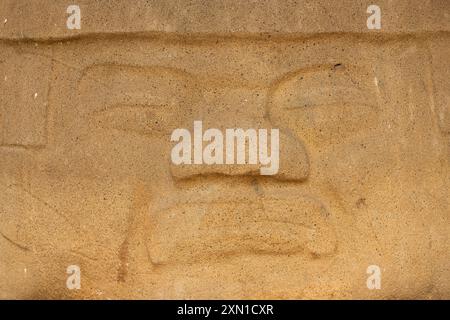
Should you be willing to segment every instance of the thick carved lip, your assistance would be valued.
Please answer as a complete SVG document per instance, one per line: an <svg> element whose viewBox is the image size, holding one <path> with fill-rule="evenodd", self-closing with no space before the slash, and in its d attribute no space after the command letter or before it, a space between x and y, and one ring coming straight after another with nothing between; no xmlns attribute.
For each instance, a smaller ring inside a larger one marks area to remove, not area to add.
<svg viewBox="0 0 450 320"><path fill-rule="evenodd" d="M152 227L148 248L151 260L156 265L161 265L182 263L186 264L241 255L280 255L303 254L315 259L332 256L336 253L337 241L335 233L330 220L331 216L321 202L310 196L302 194L289 194L275 197L266 195L262 196L255 196L250 193L240 195L231 199L225 199L219 196L212 199L208 196L202 198L200 194L189 199L184 199L152 213L151 222Z"/></svg>

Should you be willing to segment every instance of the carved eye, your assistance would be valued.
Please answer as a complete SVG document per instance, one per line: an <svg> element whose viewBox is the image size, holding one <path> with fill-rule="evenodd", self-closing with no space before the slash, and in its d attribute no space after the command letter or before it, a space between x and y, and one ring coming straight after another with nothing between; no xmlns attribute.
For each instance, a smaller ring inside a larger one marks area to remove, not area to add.
<svg viewBox="0 0 450 320"><path fill-rule="evenodd" d="M376 125L378 118L378 95L375 85L374 78L356 68L337 65L335 66L322 66L306 70L302 70L281 80L272 88L269 106L269 112L271 119L281 127L286 126L314 144L321 145L338 142L345 138L362 130L367 130Z"/></svg>
<svg viewBox="0 0 450 320"><path fill-rule="evenodd" d="M196 91L195 84L188 74L176 69L156 67L140 67L108 65L93 66L87 70L80 82L79 90L81 95L82 107L88 105L88 119L95 127L120 130L132 133L155 135L169 134L176 128L183 124L185 115L190 114L190 110L196 103Z"/></svg>

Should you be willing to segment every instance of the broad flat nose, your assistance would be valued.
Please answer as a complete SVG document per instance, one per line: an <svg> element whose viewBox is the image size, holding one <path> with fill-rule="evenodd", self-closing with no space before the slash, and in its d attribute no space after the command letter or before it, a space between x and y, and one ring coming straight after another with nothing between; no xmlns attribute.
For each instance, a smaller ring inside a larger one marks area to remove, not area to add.
<svg viewBox="0 0 450 320"><path fill-rule="evenodd" d="M198 106L197 110L183 127L193 133L193 123L197 120L202 120L203 132L211 128L217 128L224 134L226 130L240 128L244 130L253 129L258 132L259 129L266 129L268 133L273 129L279 129L279 143L278 170L276 174L269 176L278 179L300 181L307 179L310 169L308 154L302 141L285 128L273 126L265 117L268 94L267 88L251 88L243 87L221 88L215 87L206 89L205 88L203 106ZM205 165L207 164L174 165L171 161L171 171L174 178L184 179L196 176L214 175L214 174L234 176L254 176L261 175L261 168L268 165L256 164L235 164L227 164L223 164ZM248 147L245 153L248 161ZM236 160L236 147L234 156ZM224 156L227 150L223 150ZM271 140L268 135L267 140ZM270 152L271 148L266 148Z"/></svg>
<svg viewBox="0 0 450 320"><path fill-rule="evenodd" d="M306 180L309 174L310 168L308 155L303 143L288 132L281 130L279 132L279 165L278 172L270 177L281 180L292 181L301 181ZM261 168L267 166L260 163L252 164L248 164L248 156L245 164L226 164L225 161L221 164L214 164L210 165L204 164L194 164L193 158L190 164L184 164L176 165L171 162L171 172L173 177L177 179L187 179L196 176L216 175L241 176L256 176L261 175ZM224 150L224 156L226 151Z"/></svg>

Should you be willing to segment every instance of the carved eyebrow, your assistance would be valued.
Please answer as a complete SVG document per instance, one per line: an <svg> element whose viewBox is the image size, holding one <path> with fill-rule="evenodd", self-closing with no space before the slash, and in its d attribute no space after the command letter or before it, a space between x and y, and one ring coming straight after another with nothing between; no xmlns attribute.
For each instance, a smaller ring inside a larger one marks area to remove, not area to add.
<svg viewBox="0 0 450 320"><path fill-rule="evenodd" d="M189 74L183 71L177 69L161 67L140 67L125 65L115 65L107 64L105 65L94 65L89 67L84 70L78 82L78 93L83 100L92 106L91 100L93 96L99 97L97 106L112 108L116 107L135 106L160 106L169 105L177 101L188 99L189 90L195 86L193 83Z"/></svg>
<svg viewBox="0 0 450 320"><path fill-rule="evenodd" d="M270 99L282 104L282 108L289 110L297 110L302 107L323 106L341 104L354 104L372 106L376 106L378 102L377 84L370 75L370 72L354 66L346 66L342 64L334 64L336 65L319 66L298 70L287 74L275 82L270 89Z"/></svg>
<svg viewBox="0 0 450 320"><path fill-rule="evenodd" d="M116 104L105 106L103 108L96 110L92 111L91 114L96 115L98 115L109 112L122 111L120 110L129 111L150 111L169 107L169 104L141 104L143 103L131 104L133 103L128 104L116 103Z"/></svg>
<svg viewBox="0 0 450 320"><path fill-rule="evenodd" d="M286 83L294 79L298 78L302 80L306 80L312 76L324 74L331 76L334 75L346 75L349 81L350 81L355 85L361 84L372 85L374 82L364 81L358 81L357 77L361 75L364 80L365 76L370 76L373 72L367 68L360 67L358 66L339 63L335 64L329 64L312 66L299 69L289 72L285 73L274 81L272 82L271 87L272 89L281 86Z"/></svg>
<svg viewBox="0 0 450 320"><path fill-rule="evenodd" d="M99 109L86 114L85 117L93 127L109 130L116 130L143 136L155 136L168 135L183 122L182 114L179 103L169 104L142 104L120 103L118 104L106 105Z"/></svg>
<svg viewBox="0 0 450 320"><path fill-rule="evenodd" d="M190 73L180 69L171 67L155 66L141 66L124 64L106 63L100 64L93 64L88 66L82 70L79 80L79 82L91 74L95 74L99 73L104 75L105 77L109 76L114 75L120 72L124 73L147 74L158 74L162 75L163 73L170 74L177 77L182 78L189 79L193 77Z"/></svg>
<svg viewBox="0 0 450 320"><path fill-rule="evenodd" d="M296 110L303 107L324 106L340 104L345 104L349 105L354 104L372 106L376 104L368 100L367 93L361 90L350 87L339 86L335 87L310 88L307 94L298 96L296 97L297 101L290 101L290 97L286 97L287 102L293 102L293 105L284 105L282 109L291 110Z"/></svg>

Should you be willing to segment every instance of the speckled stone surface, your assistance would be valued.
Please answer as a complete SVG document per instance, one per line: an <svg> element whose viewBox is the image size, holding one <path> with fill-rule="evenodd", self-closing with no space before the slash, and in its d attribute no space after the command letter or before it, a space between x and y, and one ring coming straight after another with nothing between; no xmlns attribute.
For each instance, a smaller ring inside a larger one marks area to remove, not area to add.
<svg viewBox="0 0 450 320"><path fill-rule="evenodd" d="M381 9L381 30L369 30L366 24L369 1L96 1L80 0L81 30L66 29L68 1L30 0L0 2L0 298L127 299L201 298L380 299L450 299L450 210L449 206L450 114L450 5L448 1L375 1ZM280 170L276 176L260 176L246 166L174 166L171 162L171 132L178 127L192 129L194 120L202 120L205 128L278 128L280 132ZM80 266L82 288L70 291L66 285L69 265ZM375 264L381 269L381 289L368 290L366 269Z"/></svg>

